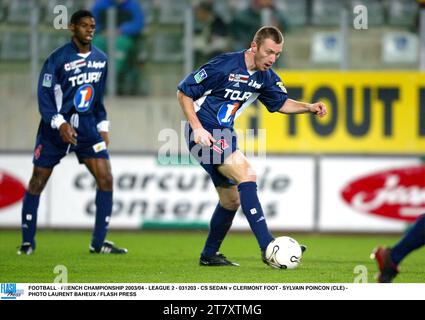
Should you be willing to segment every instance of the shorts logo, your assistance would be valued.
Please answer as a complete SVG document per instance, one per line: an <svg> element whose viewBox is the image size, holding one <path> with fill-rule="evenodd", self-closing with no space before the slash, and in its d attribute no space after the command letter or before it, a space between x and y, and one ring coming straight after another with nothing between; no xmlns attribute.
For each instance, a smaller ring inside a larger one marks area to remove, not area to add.
<svg viewBox="0 0 425 320"><path fill-rule="evenodd" d="M212 149L220 154L222 154L224 150L228 149L229 148L229 144L224 139L220 139L215 143L213 144Z"/></svg>
<svg viewBox="0 0 425 320"><path fill-rule="evenodd" d="M90 107L94 97L94 89L92 85L88 84L87 84L80 87L79 87L74 97L74 105L77 111L80 112L84 112L88 111Z"/></svg>
<svg viewBox="0 0 425 320"><path fill-rule="evenodd" d="M201 69L198 73L194 75L195 82L199 84L200 83L205 79L208 77L207 72L206 73L205 69Z"/></svg>
<svg viewBox="0 0 425 320"><path fill-rule="evenodd" d="M35 160L38 160L41 154L42 149L42 145L40 143L35 150L34 153Z"/></svg>
<svg viewBox="0 0 425 320"><path fill-rule="evenodd" d="M102 150L106 150L107 149L106 145L107 144L103 141L98 143L94 145L93 144L93 149L95 153L98 153L102 151Z"/></svg>
<svg viewBox="0 0 425 320"><path fill-rule="evenodd" d="M43 81L42 86L47 87L49 87L49 89L52 85L52 76L53 75L45 73L43 77Z"/></svg>

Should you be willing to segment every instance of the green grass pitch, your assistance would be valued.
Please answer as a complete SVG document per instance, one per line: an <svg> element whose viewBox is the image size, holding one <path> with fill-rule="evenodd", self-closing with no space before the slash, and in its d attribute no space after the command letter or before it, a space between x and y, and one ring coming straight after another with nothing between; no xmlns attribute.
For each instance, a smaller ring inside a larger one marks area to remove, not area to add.
<svg viewBox="0 0 425 320"><path fill-rule="evenodd" d="M111 231L107 238L130 250L127 255L100 255L90 254L88 248L90 231L39 231L37 235L37 250L33 256L17 256L16 252L21 238L20 231L0 230L0 282L33 283L52 283L57 275L53 270L58 265L67 266L69 283L258 283L352 283L359 274L354 272L357 265L362 270L367 270L368 282L375 282L374 277L376 270L375 262L368 258L372 250L377 244L394 245L400 237L321 235L289 234L300 242L307 245L308 249L299 268L294 270L278 270L270 268L261 262L260 255L254 236L250 234L230 233L224 242L221 251L232 260L240 263L241 267L200 267L197 263L207 232L145 232L125 232ZM425 282L425 250L421 249L411 254L401 265L401 273L394 282Z"/></svg>

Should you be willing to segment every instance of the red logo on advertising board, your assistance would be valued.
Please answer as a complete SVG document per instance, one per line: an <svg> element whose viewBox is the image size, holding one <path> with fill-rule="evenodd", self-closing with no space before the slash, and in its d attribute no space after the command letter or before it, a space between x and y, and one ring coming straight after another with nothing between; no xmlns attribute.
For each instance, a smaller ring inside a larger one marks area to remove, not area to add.
<svg viewBox="0 0 425 320"><path fill-rule="evenodd" d="M25 192L25 188L23 184L16 178L5 172L0 169L0 209L6 207L15 203L19 201L23 198Z"/></svg>
<svg viewBox="0 0 425 320"><path fill-rule="evenodd" d="M421 214L425 213L425 165L405 168L389 170L375 173L365 177L362 177L348 184L341 192L344 200L353 208L358 211L390 218L408 221L414 221Z"/></svg>

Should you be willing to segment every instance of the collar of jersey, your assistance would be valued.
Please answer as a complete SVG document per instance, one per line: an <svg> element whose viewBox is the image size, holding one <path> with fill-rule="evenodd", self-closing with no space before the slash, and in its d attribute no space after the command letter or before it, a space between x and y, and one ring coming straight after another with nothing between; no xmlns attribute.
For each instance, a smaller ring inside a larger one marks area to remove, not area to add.
<svg viewBox="0 0 425 320"><path fill-rule="evenodd" d="M77 54L81 53L80 52L78 47L74 42L72 38L71 38L70 42L72 47L73 47ZM90 43L90 51L88 52L92 52L92 46Z"/></svg>

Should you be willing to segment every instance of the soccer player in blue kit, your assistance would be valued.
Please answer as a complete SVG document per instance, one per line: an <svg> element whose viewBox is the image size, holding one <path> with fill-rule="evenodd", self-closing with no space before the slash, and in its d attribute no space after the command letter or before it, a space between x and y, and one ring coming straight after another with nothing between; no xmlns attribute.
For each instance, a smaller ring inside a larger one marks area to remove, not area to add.
<svg viewBox="0 0 425 320"><path fill-rule="evenodd" d="M103 52L91 45L95 30L95 19L89 11L80 10L71 15L70 28L72 35L71 41L57 49L46 59L41 71L38 86L38 100L41 119L37 135L33 160L33 173L24 197L22 211L22 242L18 254L32 254L36 248L35 236L37 225L37 215L40 196L54 168L64 156L71 152L75 152L80 163L84 163L97 182L96 200L96 219L89 252L108 254L122 254L127 253L127 249L116 247L112 242L105 240L112 210L113 196L113 181L107 148L109 141L107 115L103 101L103 96L107 72L107 57Z"/></svg>
<svg viewBox="0 0 425 320"><path fill-rule="evenodd" d="M322 118L327 114L326 106L321 102L311 104L297 101L288 98L286 89L281 80L271 68L282 52L284 39L278 28L265 26L258 30L248 50L219 55L197 70L188 75L178 86L177 98L188 121L186 137L191 154L197 159L210 176L216 188L219 198L219 202L211 218L209 233L200 258L200 266L230 266L239 264L230 261L218 250L231 225L236 212L240 205L259 244L263 262L273 267L278 267L265 258L265 250L274 239L270 233L257 194L256 175L249 161L237 147L237 139L233 130L234 121L245 108L258 98L269 111L287 114L302 113L313 113Z"/></svg>

